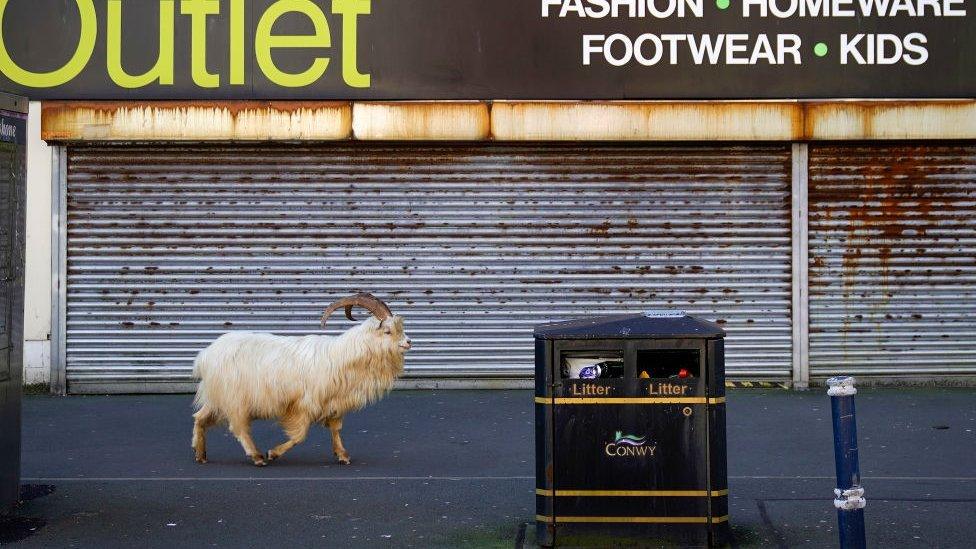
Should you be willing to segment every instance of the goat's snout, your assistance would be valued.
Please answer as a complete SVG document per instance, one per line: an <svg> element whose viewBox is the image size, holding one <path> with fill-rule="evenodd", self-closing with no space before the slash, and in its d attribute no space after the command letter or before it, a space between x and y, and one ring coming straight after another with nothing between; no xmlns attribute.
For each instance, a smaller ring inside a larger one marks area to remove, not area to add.
<svg viewBox="0 0 976 549"><path fill-rule="evenodd" d="M405 351L411 349L412 345L411 339L409 337L405 337L400 343L399 347Z"/></svg>

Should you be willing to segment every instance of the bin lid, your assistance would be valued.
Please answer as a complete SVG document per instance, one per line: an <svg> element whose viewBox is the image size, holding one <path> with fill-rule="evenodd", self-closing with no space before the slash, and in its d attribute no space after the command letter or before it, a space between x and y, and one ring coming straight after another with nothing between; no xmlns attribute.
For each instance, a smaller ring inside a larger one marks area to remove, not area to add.
<svg viewBox="0 0 976 549"><path fill-rule="evenodd" d="M545 339L650 339L673 338L700 338L711 339L724 337L726 332L715 323L687 315L683 311L665 310L655 310L635 314L595 316L567 321L542 324L535 327L534 334L536 338Z"/></svg>

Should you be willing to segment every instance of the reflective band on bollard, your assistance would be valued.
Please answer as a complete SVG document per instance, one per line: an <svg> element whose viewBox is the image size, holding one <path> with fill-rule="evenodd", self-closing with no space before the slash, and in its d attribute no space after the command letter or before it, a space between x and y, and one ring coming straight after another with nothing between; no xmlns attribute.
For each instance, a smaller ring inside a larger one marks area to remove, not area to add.
<svg viewBox="0 0 976 549"><path fill-rule="evenodd" d="M865 507L864 489L860 485L860 480L854 399L856 392L854 385L854 378L844 376L827 379L828 393L831 399L837 484L834 502L838 515L840 547L844 549L857 549L866 547L863 507Z"/></svg>

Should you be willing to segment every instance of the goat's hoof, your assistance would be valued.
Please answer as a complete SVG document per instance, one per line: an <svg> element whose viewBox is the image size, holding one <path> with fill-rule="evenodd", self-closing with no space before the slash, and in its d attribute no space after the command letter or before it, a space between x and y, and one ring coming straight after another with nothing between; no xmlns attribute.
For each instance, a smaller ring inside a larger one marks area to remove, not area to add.
<svg viewBox="0 0 976 549"><path fill-rule="evenodd" d="M196 457L195 459L196 463L201 464L205 464L208 462L207 461L206 457Z"/></svg>
<svg viewBox="0 0 976 549"><path fill-rule="evenodd" d="M349 465L351 460L347 457L339 457L337 461L339 465Z"/></svg>
<svg viewBox="0 0 976 549"><path fill-rule="evenodd" d="M267 461L265 459L263 455L258 455L252 457L253 464L258 467L262 467L267 465Z"/></svg>
<svg viewBox="0 0 976 549"><path fill-rule="evenodd" d="M276 459L280 456L272 451L267 452L267 458L266 458L268 462L274 461Z"/></svg>

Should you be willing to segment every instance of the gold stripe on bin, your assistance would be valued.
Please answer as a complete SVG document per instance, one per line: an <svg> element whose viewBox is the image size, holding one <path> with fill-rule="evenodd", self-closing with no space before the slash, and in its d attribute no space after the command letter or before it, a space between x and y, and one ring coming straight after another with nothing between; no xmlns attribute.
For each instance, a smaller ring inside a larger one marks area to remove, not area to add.
<svg viewBox="0 0 976 549"><path fill-rule="evenodd" d="M727 496L729 492L728 489L708 491L702 490L584 490L550 489L536 488L536 494L542 496L550 497L554 496L559 497L596 497L600 496L621 497L706 497L710 495L712 497L718 497Z"/></svg>
<svg viewBox="0 0 976 549"><path fill-rule="evenodd" d="M608 516L554 516L536 515L536 520L541 522L556 523L682 523L705 524L710 523L715 524L728 521L729 515L714 517L709 521L709 517L665 517L643 516L620 517Z"/></svg>
<svg viewBox="0 0 976 549"><path fill-rule="evenodd" d="M553 403L558 404L721 404L726 402L726 397L611 397L545 397L535 396L535 402L539 404L549 404Z"/></svg>

